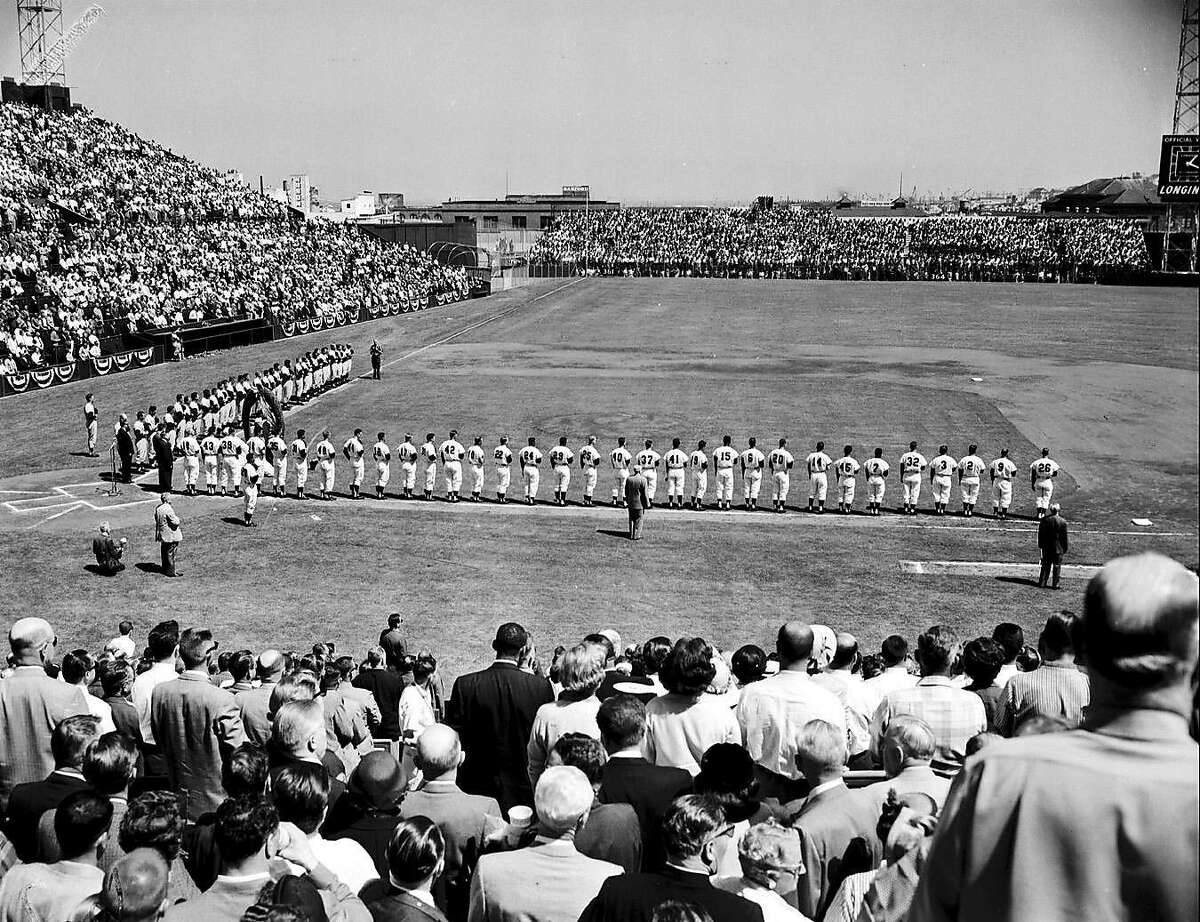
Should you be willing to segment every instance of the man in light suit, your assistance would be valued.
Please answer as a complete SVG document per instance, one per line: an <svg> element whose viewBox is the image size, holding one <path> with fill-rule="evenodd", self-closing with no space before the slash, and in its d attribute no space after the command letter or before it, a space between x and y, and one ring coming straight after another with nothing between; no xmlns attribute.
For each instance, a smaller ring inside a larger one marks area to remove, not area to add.
<svg viewBox="0 0 1200 922"><path fill-rule="evenodd" d="M284 656L278 650L268 649L259 654L256 669L260 684L257 688L237 692L235 698L247 740L257 746L265 746L271 738L272 726L269 705L271 694L283 674L286 663Z"/></svg>
<svg viewBox="0 0 1200 922"><path fill-rule="evenodd" d="M160 497L160 504L154 509L155 540L160 543L161 567L163 574L168 577L175 577L183 575L175 569L176 552L182 539L181 523L170 502L169 492L163 492Z"/></svg>
<svg viewBox="0 0 1200 922"><path fill-rule="evenodd" d="M1041 564L1038 582L1039 588L1045 588L1049 580L1052 589L1059 589L1062 560L1068 549L1068 532L1066 520L1061 516L1061 507L1057 504L1052 504L1049 508L1049 515L1041 520L1038 527L1038 544L1040 552Z"/></svg>
<svg viewBox="0 0 1200 922"><path fill-rule="evenodd" d="M171 787L184 795L188 822L195 822L202 814L215 810L225 798L222 786L222 757L246 741L236 701L230 693L211 684L209 677L209 663L216 647L209 632L189 629L180 637L179 650L185 669L179 678L154 687L151 699L151 721L155 739L163 754Z"/></svg>
<svg viewBox="0 0 1200 922"><path fill-rule="evenodd" d="M9 677L0 682L0 809L6 808L11 790L16 784L39 781L45 778L56 765L51 746L51 736L56 726L67 717L89 713L79 689L51 678L45 672L44 664L53 658L57 639L53 627L41 617L19 618L10 628L8 637L14 669Z"/></svg>
<svg viewBox="0 0 1200 922"><path fill-rule="evenodd" d="M546 770L539 778L534 798L538 824L536 837L530 846L514 851L489 854L480 859L471 885L469 922L575 922L606 880L623 872L618 865L589 858L579 853L574 846L574 836L586 823L593 800L592 788L585 775L577 769L569 766L556 766Z"/></svg>
<svg viewBox="0 0 1200 922"><path fill-rule="evenodd" d="M632 474L626 479L624 487L624 495L629 517L629 540L640 540L645 510L651 506L647 490L647 481L640 469L635 468Z"/></svg>

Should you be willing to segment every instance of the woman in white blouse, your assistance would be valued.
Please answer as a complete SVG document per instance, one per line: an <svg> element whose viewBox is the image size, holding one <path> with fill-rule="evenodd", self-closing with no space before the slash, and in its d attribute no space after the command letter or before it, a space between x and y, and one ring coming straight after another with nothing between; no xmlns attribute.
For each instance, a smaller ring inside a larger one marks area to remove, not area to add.
<svg viewBox="0 0 1200 922"><path fill-rule="evenodd" d="M560 665L560 678L563 689L557 700L540 706L535 716L527 748L527 770L532 785L536 787L537 781L544 769L551 750L561 736L569 732L579 732L599 740L600 734L596 718L600 705L596 692L605 676L606 649L596 644L582 643L565 652Z"/></svg>

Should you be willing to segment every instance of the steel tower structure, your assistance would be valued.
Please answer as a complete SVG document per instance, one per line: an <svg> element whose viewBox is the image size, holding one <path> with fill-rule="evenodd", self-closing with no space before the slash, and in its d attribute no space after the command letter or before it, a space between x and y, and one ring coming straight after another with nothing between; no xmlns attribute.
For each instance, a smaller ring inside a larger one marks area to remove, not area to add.
<svg viewBox="0 0 1200 922"><path fill-rule="evenodd" d="M1200 0L1182 0L1182 17L1173 122L1173 135L1200 135ZM1182 271L1197 272L1197 249L1200 236L1200 205L1184 203L1168 205L1163 250L1163 271Z"/></svg>
<svg viewBox="0 0 1200 922"><path fill-rule="evenodd" d="M62 43L64 36L62 0L17 0L17 10L21 82L27 85L65 84L65 74L62 58L54 59L50 52Z"/></svg>

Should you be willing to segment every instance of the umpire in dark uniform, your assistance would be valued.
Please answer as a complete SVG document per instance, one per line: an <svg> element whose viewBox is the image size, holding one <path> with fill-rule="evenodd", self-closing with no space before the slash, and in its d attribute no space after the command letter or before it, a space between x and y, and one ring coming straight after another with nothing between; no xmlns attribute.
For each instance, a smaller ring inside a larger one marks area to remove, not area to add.
<svg viewBox="0 0 1200 922"><path fill-rule="evenodd" d="M624 495L629 517L629 540L640 540L644 515L650 504L647 492L647 481L639 468L626 479L624 489Z"/></svg>
<svg viewBox="0 0 1200 922"><path fill-rule="evenodd" d="M160 493L172 493L172 486L174 459L172 446L168 438L165 427L158 427L152 439L152 448L154 453L158 475L158 489Z"/></svg>
<svg viewBox="0 0 1200 922"><path fill-rule="evenodd" d="M1038 533L1038 544L1041 556L1041 567L1038 582L1039 588L1045 588L1049 579L1052 589L1059 589L1061 567L1063 558L1068 550L1068 534L1067 523L1060 513L1060 505L1052 504L1049 508L1049 514L1039 522Z"/></svg>

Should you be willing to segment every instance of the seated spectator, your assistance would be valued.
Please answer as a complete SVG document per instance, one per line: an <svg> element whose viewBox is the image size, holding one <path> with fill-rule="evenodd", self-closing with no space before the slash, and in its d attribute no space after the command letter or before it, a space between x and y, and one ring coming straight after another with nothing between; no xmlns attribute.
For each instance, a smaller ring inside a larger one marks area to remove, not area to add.
<svg viewBox="0 0 1200 922"><path fill-rule="evenodd" d="M121 852L127 854L146 847L157 851L170 866L170 880L167 899L172 905L198 896L201 889L193 879L185 864L181 851L185 824L175 795L165 791L147 791L130 800L120 824L117 839Z"/></svg>
<svg viewBox="0 0 1200 922"><path fill-rule="evenodd" d="M601 704L595 693L605 677L606 648L594 643L582 643L568 650L563 657L560 672L562 691L557 700L542 705L536 712L527 748L528 770L530 781L534 786L556 741L565 733L578 732L598 739L599 733L595 718Z"/></svg>
<svg viewBox="0 0 1200 922"><path fill-rule="evenodd" d="M585 826L593 799L593 790L583 773L573 767L557 766L542 772L535 790L537 833L531 845L514 851L486 854L478 861L471 887L469 918L473 922L494 919L534 922L575 922L607 878L621 876L621 868L615 864L586 857L575 848L574 837Z"/></svg>
<svg viewBox="0 0 1200 922"><path fill-rule="evenodd" d="M1018 674L1020 670L1016 663L1017 658L1025 648L1024 630L1018 625L1010 622L1002 622L995 627L992 634L992 640L999 644L1003 652L1003 662L995 680L996 684L1003 688L1011 678Z"/></svg>
<svg viewBox="0 0 1200 922"><path fill-rule="evenodd" d="M259 894L257 902L246 910L242 917L242 922L328 922L329 918L321 893L308 878L291 874L286 874L266 883Z"/></svg>
<svg viewBox="0 0 1200 922"><path fill-rule="evenodd" d="M134 625L131 620L122 620L118 626L118 635L110 639L105 646L106 651L113 653L116 657L130 661L134 660L136 656L136 644L132 636Z"/></svg>
<svg viewBox="0 0 1200 922"><path fill-rule="evenodd" d="M60 667L60 676L65 683L78 688L89 713L98 719L98 732L102 734L109 733L116 729L112 716L112 709L106 702L89 693L89 688L96 679L96 661L87 650L78 649L64 655Z"/></svg>
<svg viewBox="0 0 1200 922"><path fill-rule="evenodd" d="M708 796L722 808L727 822L733 826L728 847L724 850L722 860L715 873L719 875L737 877L741 872L738 856L739 843L750 826L768 818L771 812L761 803L754 762L742 746L730 743L713 745L703 756L699 773L694 780L694 793Z"/></svg>
<svg viewBox="0 0 1200 922"><path fill-rule="evenodd" d="M685 795L673 802L664 819L662 834L667 860L662 872L619 875L607 880L579 918L579 922L652 922L658 905L671 900L695 904L715 922L761 922L763 914L759 905L712 886L709 879L719 861L719 852L728 846L728 837L732 828L726 821L722 810L709 798L699 795Z"/></svg>
<svg viewBox="0 0 1200 922"><path fill-rule="evenodd" d="M1092 701L1081 730L1013 740L988 747L970 758L941 817L910 914L914 922L936 919L1065 920L1110 918L1193 919L1200 907L1196 867L1200 857L1200 750L1188 734L1198 650L1200 600L1196 575L1163 556L1149 553L1110 561L1089 581L1075 638L1090 667Z"/></svg>
<svg viewBox="0 0 1200 922"><path fill-rule="evenodd" d="M375 922L448 922L447 918L434 902L433 889L445 866L446 844L438 825L424 815L403 819L396 827L386 853L389 871L386 891L378 897L368 898L366 904Z"/></svg>
<svg viewBox="0 0 1200 922"><path fill-rule="evenodd" d="M628 873L641 870L642 840L638 817L632 806L625 803L603 803L594 798L586 823L575 835L575 847L583 855L618 865ZM560 737L551 752L547 766L565 765L582 770L595 792L599 789L603 776L603 768L607 758L600 742L583 733L568 733Z"/></svg>
<svg viewBox="0 0 1200 922"><path fill-rule="evenodd" d="M894 790L899 794L920 793L928 795L940 810L951 786L949 780L934 773L930 766L936 747L933 732L925 722L917 718L900 716L894 719L887 729L881 748L883 767L888 776L887 780L874 783L861 789L862 794L874 796L881 805L887 798L888 792Z"/></svg>
<svg viewBox="0 0 1200 922"><path fill-rule="evenodd" d="M1016 666L1018 670L1018 674L1030 673L1038 669L1042 664L1042 659L1040 654L1036 648L1031 646L1026 645L1017 656L1016 661Z"/></svg>
<svg viewBox="0 0 1200 922"><path fill-rule="evenodd" d="M750 644L741 647L734 653L731 659L731 670L740 688L744 687L762 679L766 675L767 657L766 652L756 645Z"/></svg>
<svg viewBox="0 0 1200 922"><path fill-rule="evenodd" d="M734 875L716 876L712 879L713 886L741 897L759 906L762 910L764 922L804 922L806 917L787 902L787 896L795 897L796 882L805 873L799 837L795 830L782 827L774 819L748 827L739 841L737 851L738 873Z"/></svg>
<svg viewBox="0 0 1200 922"><path fill-rule="evenodd" d="M271 793L280 820L294 824L308 839L308 846L319 861L355 893L359 893L367 883L378 878L373 860L359 843L349 838L325 840L318 831L327 816L329 802L330 780L324 767L318 763L301 762L284 768L275 776ZM303 870L293 865L292 872L298 874Z"/></svg>
<svg viewBox="0 0 1200 922"><path fill-rule="evenodd" d="M661 677L668 694L657 697L646 706L646 730L643 747L646 759L656 765L683 768L693 776L699 772L700 759L711 746L723 742L741 743L737 717L724 703L704 693L715 675L711 647L701 638L684 638L677 642L661 668Z"/></svg>
<svg viewBox="0 0 1200 922"><path fill-rule="evenodd" d="M961 768L967 739L987 728L983 704L976 694L954 687L951 678L960 652L957 638L953 631L944 626L933 626L919 636L917 657L922 678L913 686L886 693L872 720L872 756L878 761L883 736L892 718L902 715L913 716L925 721L934 732L937 747L932 765L935 771L950 778Z"/></svg>
<svg viewBox="0 0 1200 922"><path fill-rule="evenodd" d="M361 845L374 862L380 879L388 874L385 853L393 831L400 819L400 804L406 793L408 778L403 768L389 752L377 750L365 755L351 776L345 797L331 807L329 815L322 832L330 840L351 839Z"/></svg>
<svg viewBox="0 0 1200 922"><path fill-rule="evenodd" d="M892 634L883 641L878 656L883 670L878 675L869 680L871 687L881 698L891 691L910 688L917 684L918 678L909 671L909 646L906 639L898 635Z"/></svg>
<svg viewBox="0 0 1200 922"><path fill-rule="evenodd" d="M1072 634L1074 619L1069 615L1050 615L1039 637L1038 648L1043 663L1036 671L1020 673L1009 680L1002 691L996 711L994 729L1005 737L1013 735L1017 725L1033 716L1061 719L1069 729L1081 723L1090 698L1088 677L1076 667Z"/></svg>
<svg viewBox="0 0 1200 922"><path fill-rule="evenodd" d="M47 920L64 920L70 918L82 902L100 891L105 876L99 867L99 852L111 822L112 806L103 795L81 789L68 795L54 810L54 829L62 858L52 863L21 863L10 869L0 882L0 920L24 920L30 917Z"/></svg>
<svg viewBox="0 0 1200 922"><path fill-rule="evenodd" d="M112 538L110 524L106 521L99 524L97 537L93 538L92 549L98 571L101 575L110 576L125 570L125 565L121 560L127 541L123 538L118 542ZM126 655L132 659L132 652Z"/></svg>
<svg viewBox="0 0 1200 922"><path fill-rule="evenodd" d="M993 640L981 637L968 642L963 648L962 667L964 672L971 681L963 688L978 695L984 706L987 725L992 726L1002 687L997 684L997 677L1003 665L1004 657L1003 648Z"/></svg>

